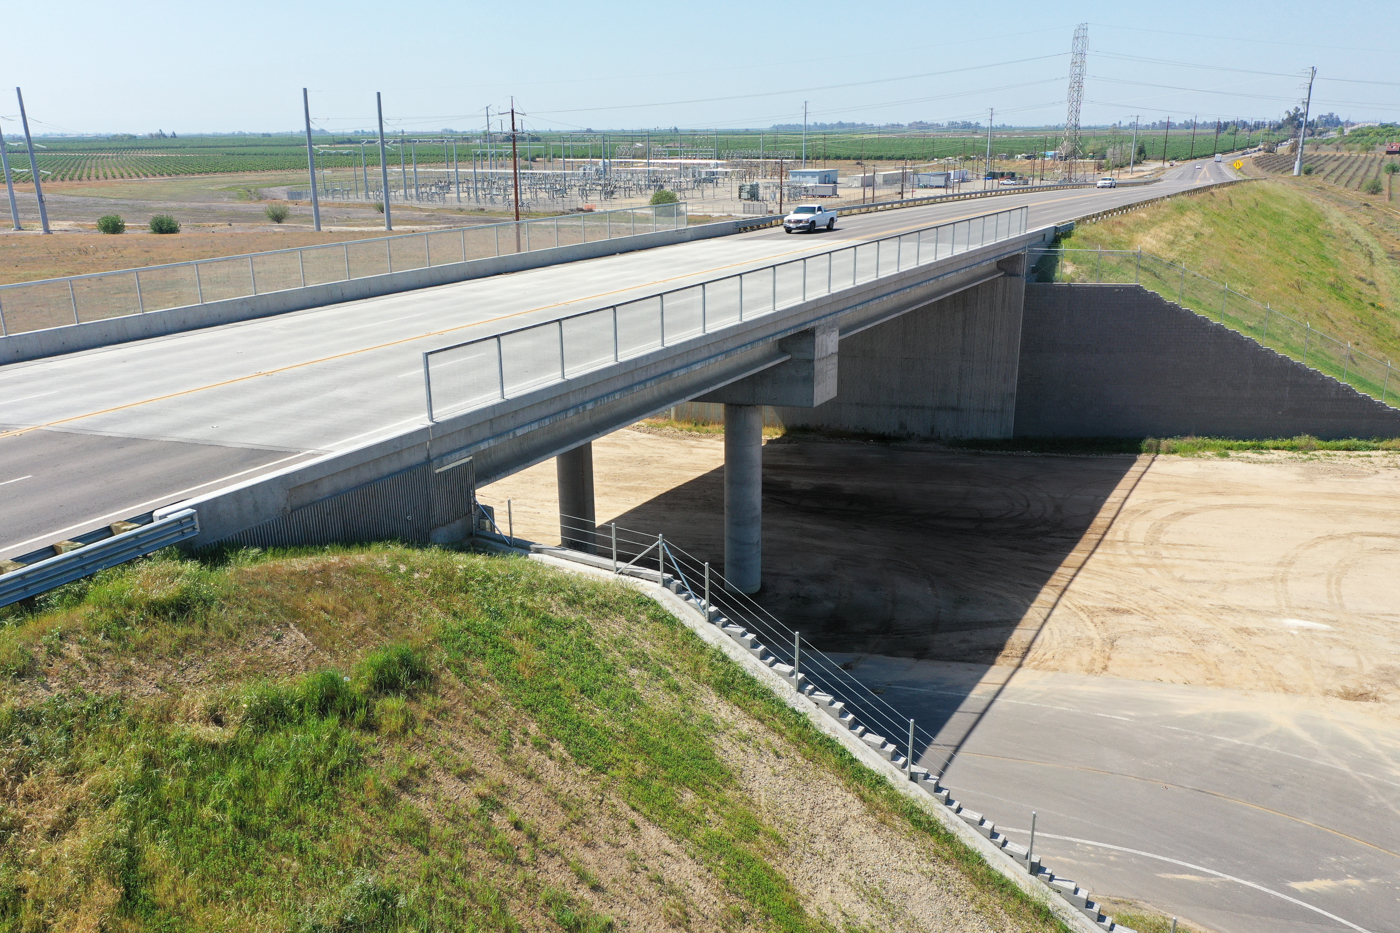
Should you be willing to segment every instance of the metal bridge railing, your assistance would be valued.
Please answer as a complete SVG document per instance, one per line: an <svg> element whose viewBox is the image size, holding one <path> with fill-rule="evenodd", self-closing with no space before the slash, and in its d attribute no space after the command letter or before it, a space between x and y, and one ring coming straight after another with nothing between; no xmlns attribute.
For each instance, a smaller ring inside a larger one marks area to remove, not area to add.
<svg viewBox="0 0 1400 933"><path fill-rule="evenodd" d="M944 223L757 269L607 307L587 311L431 350L422 354L428 419L476 408L621 362L719 329L1026 233L1029 209L1023 206L963 220Z"/></svg>
<svg viewBox="0 0 1400 933"><path fill-rule="evenodd" d="M1253 339L1263 345L1394 407L1388 393L1400 390L1391 362L1377 359L1303 321L1258 302L1222 283L1190 270L1181 265L1141 251L1053 248L1033 250L1029 258L1035 281L1060 284L1095 283L1139 285Z"/></svg>
<svg viewBox="0 0 1400 933"><path fill-rule="evenodd" d="M496 511L476 500L477 532L493 535L512 547L534 549L624 575L638 576L660 582L694 605L709 620L808 696L832 698L825 705L844 706L844 716L854 717L862 728L858 732L872 747L883 748L895 764L916 780L924 772L936 780L952 760L955 750L939 742L933 732L918 725L829 656L803 640L800 632L786 625L750 597L729 589L726 580L708 564L660 534L654 535L610 524L596 526L578 517L560 516L563 547L556 549L515 538L510 520L504 530L496 522ZM916 765L923 757L931 767ZM878 747L871 738L884 740Z"/></svg>
<svg viewBox="0 0 1400 933"><path fill-rule="evenodd" d="M197 305L367 277L681 228L687 226L687 208L684 202L412 233L51 279L0 286L0 337L53 327Z"/></svg>

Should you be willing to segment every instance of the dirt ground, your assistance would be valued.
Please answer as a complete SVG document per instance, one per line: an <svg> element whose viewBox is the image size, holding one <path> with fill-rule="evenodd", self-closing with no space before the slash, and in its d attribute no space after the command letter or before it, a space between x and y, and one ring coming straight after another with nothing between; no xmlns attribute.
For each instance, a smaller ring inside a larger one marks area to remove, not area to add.
<svg viewBox="0 0 1400 933"><path fill-rule="evenodd" d="M763 604L825 650L972 662L1350 700L1390 717L1400 713L1400 454L1391 453L1236 454L1230 457L1017 455L952 451L931 445L870 443L782 437L765 447ZM624 430L594 443L597 519L650 533L661 532L697 557L722 564L722 437ZM503 519L509 497L517 536L558 543L554 467L551 461L481 490Z"/></svg>

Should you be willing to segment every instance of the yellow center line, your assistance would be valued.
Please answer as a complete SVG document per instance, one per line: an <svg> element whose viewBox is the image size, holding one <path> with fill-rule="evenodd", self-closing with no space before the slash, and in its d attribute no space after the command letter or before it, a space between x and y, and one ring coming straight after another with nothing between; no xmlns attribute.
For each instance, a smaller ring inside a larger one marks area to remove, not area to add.
<svg viewBox="0 0 1400 933"><path fill-rule="evenodd" d="M648 282L536 307L483 320L418 334L395 340L216 382L5 432L0 432L0 438L13 437L39 430L223 387L417 341L495 323L576 303L586 302L697 276L709 275L738 267L801 253L813 247L795 249ZM887 236L925 228L929 225L924 223L897 228L882 235ZM949 218L941 223L951 223L984 215L978 211ZM1040 202L1037 206L1072 200L1077 195Z"/></svg>

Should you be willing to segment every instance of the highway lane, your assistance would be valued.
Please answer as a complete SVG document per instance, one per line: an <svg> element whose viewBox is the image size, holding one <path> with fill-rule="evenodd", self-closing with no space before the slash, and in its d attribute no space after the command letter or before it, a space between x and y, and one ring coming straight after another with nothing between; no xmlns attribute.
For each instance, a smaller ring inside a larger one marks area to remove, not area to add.
<svg viewBox="0 0 1400 933"><path fill-rule="evenodd" d="M237 474L247 463L247 450L317 453L345 449L425 421L420 352L450 343L886 235L1027 204L1032 228L1221 179L1223 167L1208 162L1201 171L1182 165L1157 184L1139 188L1031 192L845 217L834 231L790 236L775 229L608 257L343 304L0 367L0 481L41 450L61 460L87 459L95 452L85 435L196 445L201 452L164 456L144 470L109 471L105 486L82 481L76 471L46 473L37 481L0 486L0 557L11 557L79 521L182 498L187 488Z"/></svg>
<svg viewBox="0 0 1400 933"><path fill-rule="evenodd" d="M1032 811L1038 812L1036 849L1053 870L1099 895L1136 898L1224 933L1269 933L1335 930L1400 931L1400 726L1339 702L1320 712L1315 702L1210 688L904 659L836 655L897 708L925 723L941 723L937 746L925 750L919 762L936 771L951 749L956 753L943 781L965 805L992 818L1011 839L1026 844Z"/></svg>

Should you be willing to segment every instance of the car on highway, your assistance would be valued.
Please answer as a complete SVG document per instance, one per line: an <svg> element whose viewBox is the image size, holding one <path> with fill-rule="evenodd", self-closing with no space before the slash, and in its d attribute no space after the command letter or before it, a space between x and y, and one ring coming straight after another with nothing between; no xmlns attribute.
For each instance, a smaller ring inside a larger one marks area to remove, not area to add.
<svg viewBox="0 0 1400 933"><path fill-rule="evenodd" d="M1222 154L1218 153L1214 155L1214 161L1218 163L1223 162Z"/></svg>
<svg viewBox="0 0 1400 933"><path fill-rule="evenodd" d="M1193 170L1197 170L1198 171L1202 169L1204 167L1203 164L1196 164Z"/></svg>
<svg viewBox="0 0 1400 933"><path fill-rule="evenodd" d="M1099 179L1096 184L1096 188L1116 188L1116 179L1106 176Z"/></svg>
<svg viewBox="0 0 1400 933"><path fill-rule="evenodd" d="M796 207L783 218L783 226L786 233L792 233L798 230L804 230L808 232L815 232L820 226L828 230L834 229L837 212L820 205L801 205Z"/></svg>

